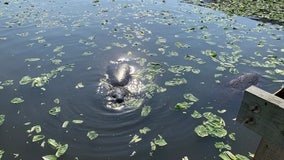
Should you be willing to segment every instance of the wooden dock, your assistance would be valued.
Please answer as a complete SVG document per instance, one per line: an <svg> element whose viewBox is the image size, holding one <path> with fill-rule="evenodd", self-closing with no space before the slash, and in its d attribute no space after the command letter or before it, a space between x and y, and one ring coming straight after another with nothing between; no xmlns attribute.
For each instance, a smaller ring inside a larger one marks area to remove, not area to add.
<svg viewBox="0 0 284 160"><path fill-rule="evenodd" d="M263 136L259 144L253 160L284 160L284 88L280 89L280 90L273 94L267 92L254 86L252 86L246 89L244 94L242 103L237 117L237 121L241 123L245 126L261 136Z"/></svg>

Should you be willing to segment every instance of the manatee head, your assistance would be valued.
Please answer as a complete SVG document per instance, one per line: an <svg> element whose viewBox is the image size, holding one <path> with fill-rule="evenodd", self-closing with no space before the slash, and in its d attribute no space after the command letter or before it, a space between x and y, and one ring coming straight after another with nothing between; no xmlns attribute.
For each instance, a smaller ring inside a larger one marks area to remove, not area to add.
<svg viewBox="0 0 284 160"><path fill-rule="evenodd" d="M110 98L108 98L112 103L116 103L120 104L124 102L127 98L129 94L129 91L123 87L114 87L109 91L108 96Z"/></svg>

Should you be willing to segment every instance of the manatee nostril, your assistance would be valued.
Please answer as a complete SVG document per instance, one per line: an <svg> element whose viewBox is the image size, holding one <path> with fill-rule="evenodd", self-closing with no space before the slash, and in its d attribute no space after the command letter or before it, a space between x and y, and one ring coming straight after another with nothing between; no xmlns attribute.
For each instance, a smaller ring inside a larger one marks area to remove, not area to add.
<svg viewBox="0 0 284 160"><path fill-rule="evenodd" d="M125 101L123 100L125 99L120 98L116 99L116 102L119 103L123 103Z"/></svg>

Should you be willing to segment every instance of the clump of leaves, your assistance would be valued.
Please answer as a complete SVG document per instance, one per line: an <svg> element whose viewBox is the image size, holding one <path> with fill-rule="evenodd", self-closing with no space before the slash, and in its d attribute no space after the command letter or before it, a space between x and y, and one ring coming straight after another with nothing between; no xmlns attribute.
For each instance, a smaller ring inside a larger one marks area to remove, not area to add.
<svg viewBox="0 0 284 160"><path fill-rule="evenodd" d="M203 112L203 117L208 120L204 121L203 120L203 124L196 127L194 131L195 131L198 136L203 137L209 136L221 138L227 135L227 130L223 127L225 127L225 121L220 117L210 112L205 112L204 114Z"/></svg>

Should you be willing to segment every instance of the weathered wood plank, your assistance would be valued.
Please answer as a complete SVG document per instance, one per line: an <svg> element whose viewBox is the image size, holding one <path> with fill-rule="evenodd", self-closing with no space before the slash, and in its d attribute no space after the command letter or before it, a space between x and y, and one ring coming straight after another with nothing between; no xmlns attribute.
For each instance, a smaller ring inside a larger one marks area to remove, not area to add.
<svg viewBox="0 0 284 160"><path fill-rule="evenodd" d="M262 138L259 144L256 152L254 158L254 160L283 160L284 158L284 148L277 146L279 145L272 144L268 141L263 138Z"/></svg>
<svg viewBox="0 0 284 160"><path fill-rule="evenodd" d="M272 145L277 145L280 147L284 148L284 99L283 99L265 91L254 86L251 86L245 91L242 103L237 117L237 121L238 121L261 136Z"/></svg>

